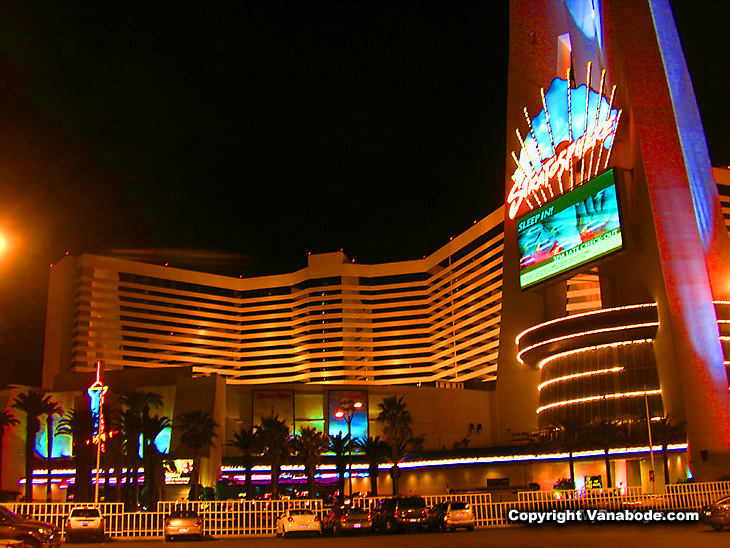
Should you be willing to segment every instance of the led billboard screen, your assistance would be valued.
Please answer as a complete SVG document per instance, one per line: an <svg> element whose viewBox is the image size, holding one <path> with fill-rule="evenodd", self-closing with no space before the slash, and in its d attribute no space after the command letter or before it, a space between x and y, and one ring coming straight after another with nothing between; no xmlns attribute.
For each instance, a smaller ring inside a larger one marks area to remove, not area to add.
<svg viewBox="0 0 730 548"><path fill-rule="evenodd" d="M610 170L516 220L518 245L520 257L520 286L524 289L586 264L622 248L622 236L614 172Z"/></svg>

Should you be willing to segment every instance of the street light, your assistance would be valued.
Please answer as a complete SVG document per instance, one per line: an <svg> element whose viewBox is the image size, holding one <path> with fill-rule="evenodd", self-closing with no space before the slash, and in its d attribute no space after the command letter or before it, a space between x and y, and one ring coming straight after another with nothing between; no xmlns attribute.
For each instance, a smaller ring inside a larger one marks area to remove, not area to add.
<svg viewBox="0 0 730 548"><path fill-rule="evenodd" d="M344 418L346 419L348 430L348 472L349 493L350 501L352 504L352 440L351 425L355 412L363 406L362 402L347 398L341 401L339 409L335 411L335 417L340 420Z"/></svg>

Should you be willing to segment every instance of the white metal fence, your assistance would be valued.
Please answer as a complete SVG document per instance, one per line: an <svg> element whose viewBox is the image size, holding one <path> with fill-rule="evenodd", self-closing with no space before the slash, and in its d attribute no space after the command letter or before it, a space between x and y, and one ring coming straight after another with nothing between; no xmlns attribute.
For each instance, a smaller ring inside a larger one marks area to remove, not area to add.
<svg viewBox="0 0 730 548"><path fill-rule="evenodd" d="M466 501L473 507L477 527L494 527L511 525L508 515L510 510L516 508L522 511L572 510L591 508L614 510L627 508L670 510L698 510L703 506L730 494L730 481L666 486L666 493L658 495L642 493L640 488L561 491L539 491L519 492L517 502L492 502L490 493L465 493L424 497L428 506L448 500ZM183 508L196 510L202 516L204 533L214 537L275 534L276 518L288 508L309 508L322 516L325 510L321 500L257 500L253 501L233 500L226 501L160 502L156 511L125 512L122 503L101 503L100 507L106 520L106 530L110 537L163 537L164 519L175 509ZM66 518L74 506L85 505L80 503L10 503L4 505L14 512L53 524L64 530ZM357 499L354 503L367 509L373 509L378 501L388 497Z"/></svg>

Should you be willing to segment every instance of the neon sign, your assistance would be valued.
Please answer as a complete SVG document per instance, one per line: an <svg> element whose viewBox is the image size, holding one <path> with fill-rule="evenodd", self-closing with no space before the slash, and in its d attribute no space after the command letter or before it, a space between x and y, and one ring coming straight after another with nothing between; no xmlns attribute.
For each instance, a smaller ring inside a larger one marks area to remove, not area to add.
<svg viewBox="0 0 730 548"><path fill-rule="evenodd" d="M97 362L96 380L87 390L87 394L89 398L90 409L94 420L95 439L94 442L99 445L99 450L104 452L105 426L103 412L104 398L107 391L108 387L103 384L103 366L101 362Z"/></svg>
<svg viewBox="0 0 730 548"><path fill-rule="evenodd" d="M606 71L602 71L598 93L591 88L591 63L587 63L587 83L572 89L568 80L555 78L546 92L541 88L541 94L543 109L532 120L526 107L524 113L529 129L528 135L524 139L517 128L516 133L521 146L519 157L512 151L516 167L512 177L514 183L507 198L510 219L514 219L526 203L531 211L596 176L599 171L607 168L621 111L612 107L617 86L613 86L609 100L603 95Z"/></svg>

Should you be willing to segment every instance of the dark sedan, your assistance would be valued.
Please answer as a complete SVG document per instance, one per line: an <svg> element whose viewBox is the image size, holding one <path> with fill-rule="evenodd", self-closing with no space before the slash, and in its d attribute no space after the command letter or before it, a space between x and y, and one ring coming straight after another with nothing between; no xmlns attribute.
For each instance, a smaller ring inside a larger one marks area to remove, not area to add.
<svg viewBox="0 0 730 548"><path fill-rule="evenodd" d="M709 505L704 506L700 513L700 521L718 531L722 530L726 526L730 526L730 496L727 496Z"/></svg>
<svg viewBox="0 0 730 548"><path fill-rule="evenodd" d="M26 545L32 548L58 548L61 542L61 537L59 529L53 525L38 521L25 518L16 514L4 507L0 507L0 538L5 539L20 540Z"/></svg>
<svg viewBox="0 0 730 548"><path fill-rule="evenodd" d="M333 508L326 516L323 523L324 529L328 532L337 534L352 533L370 533L372 530L372 514L363 508L341 506Z"/></svg>

